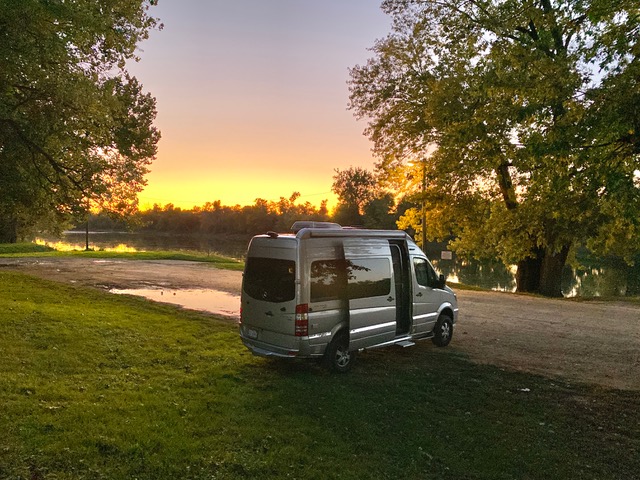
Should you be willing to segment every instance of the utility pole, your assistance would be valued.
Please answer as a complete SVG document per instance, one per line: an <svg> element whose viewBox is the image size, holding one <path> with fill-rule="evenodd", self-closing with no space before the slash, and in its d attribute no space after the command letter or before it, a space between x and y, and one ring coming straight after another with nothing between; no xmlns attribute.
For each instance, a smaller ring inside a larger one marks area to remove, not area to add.
<svg viewBox="0 0 640 480"><path fill-rule="evenodd" d="M422 163L422 219L421 217L422 229L421 235L422 245L421 245L423 252L426 248L426 194L426 158L422 158Z"/></svg>

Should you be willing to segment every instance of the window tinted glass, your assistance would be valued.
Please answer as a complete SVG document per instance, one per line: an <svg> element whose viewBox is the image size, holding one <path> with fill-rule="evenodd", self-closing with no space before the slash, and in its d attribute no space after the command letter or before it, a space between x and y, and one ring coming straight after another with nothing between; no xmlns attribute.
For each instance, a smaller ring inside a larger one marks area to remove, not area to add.
<svg viewBox="0 0 640 480"><path fill-rule="evenodd" d="M422 259L418 258L414 259L414 263L416 278L418 284L426 287L429 283L428 279L427 266L426 262Z"/></svg>
<svg viewBox="0 0 640 480"><path fill-rule="evenodd" d="M391 277L390 264L388 259L377 259L358 259L347 262L348 296L352 299L388 295L391 289Z"/></svg>
<svg viewBox="0 0 640 480"><path fill-rule="evenodd" d="M421 285L427 287L431 287L435 286L438 280L438 276L429 263L424 259L418 258L414 258L414 265L417 283Z"/></svg>
<svg viewBox="0 0 640 480"><path fill-rule="evenodd" d="M340 260L323 260L311 262L311 270L310 302L335 300L339 299L341 295L341 291L344 291L345 280L344 269L345 262Z"/></svg>
<svg viewBox="0 0 640 480"><path fill-rule="evenodd" d="M255 299L276 303L289 301L294 299L295 295L295 261L268 258L250 257L247 261L244 277L244 291L250 296Z"/></svg>

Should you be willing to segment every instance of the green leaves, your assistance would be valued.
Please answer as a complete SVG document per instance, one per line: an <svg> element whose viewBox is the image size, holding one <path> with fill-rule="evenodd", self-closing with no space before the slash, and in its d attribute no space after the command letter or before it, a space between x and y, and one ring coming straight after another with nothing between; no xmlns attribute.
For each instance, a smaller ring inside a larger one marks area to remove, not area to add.
<svg viewBox="0 0 640 480"><path fill-rule="evenodd" d="M640 249L637 232L640 221L640 208L631 213L628 205L639 206L640 189L636 180L640 166L640 123L640 16L637 2L592 0L555 2L522 0L458 2L386 0L382 8L393 17L393 33L373 46L374 58L350 71L351 108L359 118L368 119L367 133L373 142L386 178L401 179L416 161L426 161L427 188L424 199L432 210L457 215L453 221L444 214L431 216L429 230L440 238L445 230L455 235L458 248L472 255L494 254L510 262L564 250L566 246L588 242L614 254L619 247L602 229L618 228L627 239L625 251ZM467 212L484 212L471 219Z"/></svg>
<svg viewBox="0 0 640 480"><path fill-rule="evenodd" d="M155 99L142 91L141 85L125 71L125 61L135 58L135 47L158 22L146 12L152 3L141 0L124 0L57 2L28 0L19 2L3 2L0 6L0 162L3 172L0 182L0 214L10 219L18 216L20 211L33 214L24 226L35 224L45 212L73 213L86 210L87 200L119 209L125 204L134 203L148 165L155 155L159 132L152 126L155 115Z"/></svg>

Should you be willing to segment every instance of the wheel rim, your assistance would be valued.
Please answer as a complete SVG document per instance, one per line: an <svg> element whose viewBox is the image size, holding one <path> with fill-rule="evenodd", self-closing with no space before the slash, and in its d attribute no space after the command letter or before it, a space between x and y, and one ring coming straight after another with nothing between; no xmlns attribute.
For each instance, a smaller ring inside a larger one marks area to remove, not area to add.
<svg viewBox="0 0 640 480"><path fill-rule="evenodd" d="M350 358L350 354L347 348L345 347L339 347L336 352L335 362L338 367L344 367L349 364Z"/></svg>
<svg viewBox="0 0 640 480"><path fill-rule="evenodd" d="M448 322L444 322L441 327L441 338L446 341L449 337L451 332L451 328L449 323Z"/></svg>

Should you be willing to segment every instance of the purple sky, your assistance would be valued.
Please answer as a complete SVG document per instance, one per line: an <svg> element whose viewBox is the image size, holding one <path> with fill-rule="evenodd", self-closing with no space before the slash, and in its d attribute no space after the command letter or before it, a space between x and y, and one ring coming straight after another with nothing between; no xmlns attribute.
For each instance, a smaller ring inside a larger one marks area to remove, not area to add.
<svg viewBox="0 0 640 480"><path fill-rule="evenodd" d="M152 32L150 38L140 45L140 62L130 66L130 70L157 99L158 116L156 124L162 132L158 156L148 177L148 186L141 195L141 207L170 203L186 208L220 199L224 205L252 204L257 197L273 201L299 190L302 202L318 204L323 199L335 200L330 191L334 169L358 166L374 169L370 143L362 134L366 123L357 121L348 110L348 68L366 62L370 55L368 48L390 31L390 21L380 10L378 0L161 0L150 12L164 23L164 30Z"/></svg>

